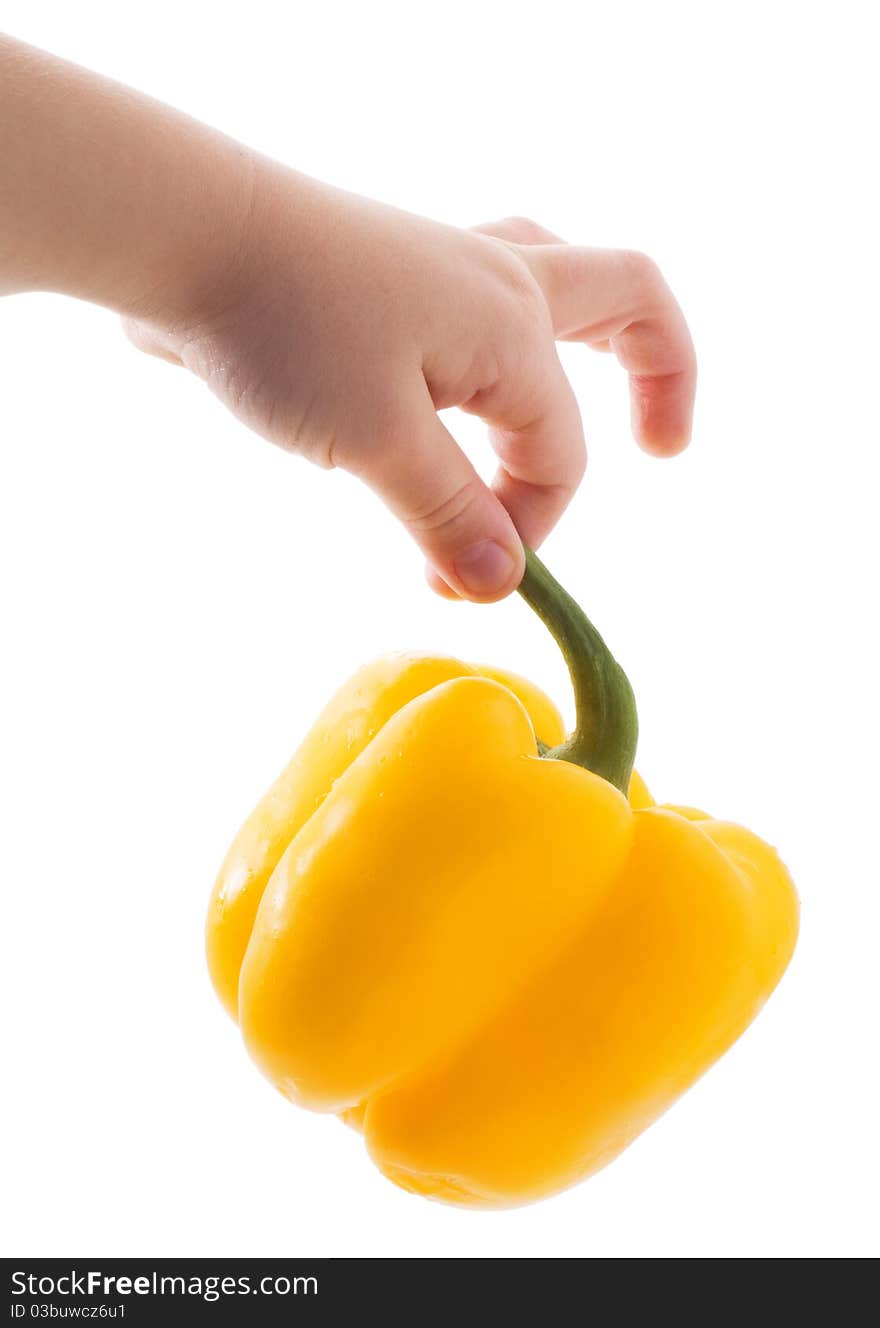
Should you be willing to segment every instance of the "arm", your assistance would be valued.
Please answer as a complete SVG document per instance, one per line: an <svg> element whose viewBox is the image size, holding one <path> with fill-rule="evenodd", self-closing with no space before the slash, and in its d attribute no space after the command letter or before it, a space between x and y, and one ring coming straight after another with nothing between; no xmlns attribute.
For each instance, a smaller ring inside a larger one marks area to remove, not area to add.
<svg viewBox="0 0 880 1328"><path fill-rule="evenodd" d="M252 154L234 142L171 109L91 73L0 35L0 293L33 290L50 290L76 296L129 315L149 312L184 315L209 296L218 276L228 265L245 226L253 174Z"/></svg>
<svg viewBox="0 0 880 1328"><path fill-rule="evenodd" d="M614 351L630 378L634 434L644 447L661 455L678 451L688 440L697 369L684 317L655 265L639 253L570 247L528 221L511 220L470 232L449 227L338 191L298 174L147 98L8 39L0 39L0 292L54 290L99 303L120 313L138 347L190 368L254 431L327 467L342 465L375 489L425 552L434 589L479 600L499 599L516 587L523 573L521 538L536 546L555 524L582 477L586 457L579 411L555 351L555 340L572 340ZM454 404L485 419L500 463L492 488L485 486L436 414Z"/></svg>

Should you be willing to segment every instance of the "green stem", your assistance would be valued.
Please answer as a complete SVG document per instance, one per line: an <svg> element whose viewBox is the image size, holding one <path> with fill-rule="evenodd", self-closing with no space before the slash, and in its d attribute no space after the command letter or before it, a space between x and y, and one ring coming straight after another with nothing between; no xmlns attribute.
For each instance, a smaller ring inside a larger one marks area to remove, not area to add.
<svg viewBox="0 0 880 1328"><path fill-rule="evenodd" d="M560 759L576 763L606 779L626 794L634 761L638 731L635 699L626 675L614 659L602 638L577 604L530 549L525 548L526 570L518 591L544 623L561 649L571 676L576 706L576 724L574 732L560 745L541 754L550 759Z"/></svg>

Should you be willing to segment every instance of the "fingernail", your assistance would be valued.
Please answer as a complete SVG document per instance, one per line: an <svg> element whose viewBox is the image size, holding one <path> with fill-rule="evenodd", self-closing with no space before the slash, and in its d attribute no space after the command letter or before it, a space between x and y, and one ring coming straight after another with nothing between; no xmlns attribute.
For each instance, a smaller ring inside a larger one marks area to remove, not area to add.
<svg viewBox="0 0 880 1328"><path fill-rule="evenodd" d="M514 559L508 551L495 541L487 540L473 545L455 558L453 565L456 573L468 593L474 595L488 595L502 590L511 579L514 569Z"/></svg>

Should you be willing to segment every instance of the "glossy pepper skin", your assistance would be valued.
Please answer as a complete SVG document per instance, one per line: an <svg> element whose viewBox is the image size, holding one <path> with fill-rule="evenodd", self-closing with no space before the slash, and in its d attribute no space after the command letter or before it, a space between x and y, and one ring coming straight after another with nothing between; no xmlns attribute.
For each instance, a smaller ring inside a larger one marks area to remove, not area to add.
<svg viewBox="0 0 880 1328"><path fill-rule="evenodd" d="M235 839L214 889L207 926L208 965L219 996L239 1024L251 1056L284 1095L308 1108L336 1112L363 1133L372 1158L391 1181L416 1193L459 1204L501 1207L536 1200L574 1183L610 1161L711 1065L744 1030L779 980L795 946L798 910L792 881L773 850L745 829L686 808L656 807L632 766L637 728L630 686L590 623L530 552L522 592L559 641L573 674L578 724L568 740L556 708L536 687L514 675L443 659L400 654L365 667L342 689Z"/></svg>

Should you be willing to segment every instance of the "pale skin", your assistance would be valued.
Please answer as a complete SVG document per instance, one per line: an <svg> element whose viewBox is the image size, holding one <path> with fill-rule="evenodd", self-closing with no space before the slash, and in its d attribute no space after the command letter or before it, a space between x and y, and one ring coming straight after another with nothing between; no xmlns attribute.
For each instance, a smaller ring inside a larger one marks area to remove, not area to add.
<svg viewBox="0 0 880 1328"><path fill-rule="evenodd" d="M427 558L429 582L437 592L483 602L504 598L523 576L522 540L537 547L560 517L585 473L585 446L580 412L557 355L556 341L576 341L614 353L629 377L633 435L644 449L661 457L679 452L689 441L696 376L695 354L683 314L654 262L639 252L571 246L533 222L518 217L464 231L346 193L294 171L147 97L0 35L0 294L54 290L116 310L136 347L193 371L252 431L325 467L340 466L363 479L401 521ZM486 420L499 465L492 486L486 486L436 413L455 405Z"/></svg>

